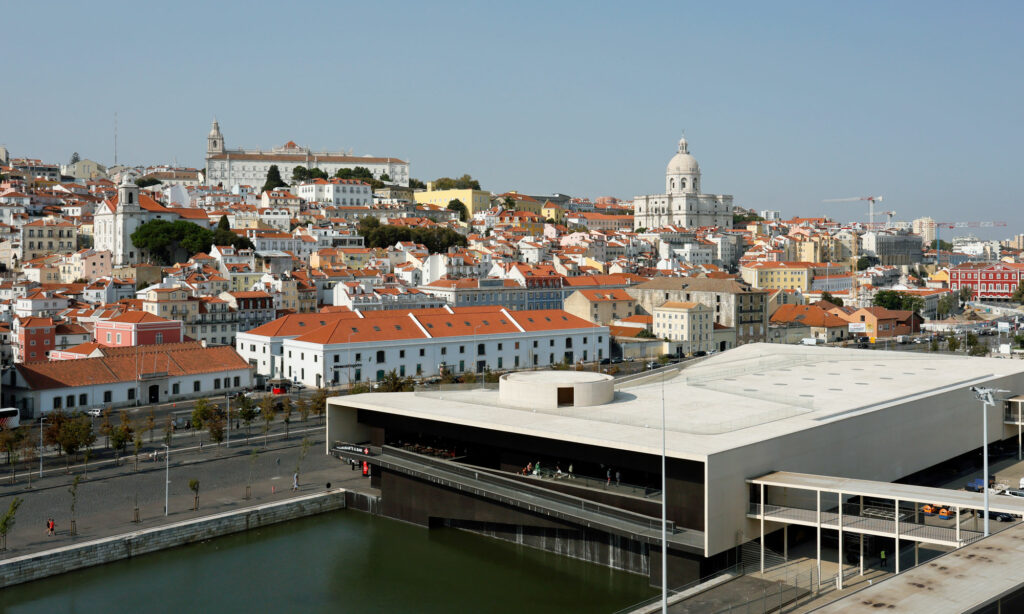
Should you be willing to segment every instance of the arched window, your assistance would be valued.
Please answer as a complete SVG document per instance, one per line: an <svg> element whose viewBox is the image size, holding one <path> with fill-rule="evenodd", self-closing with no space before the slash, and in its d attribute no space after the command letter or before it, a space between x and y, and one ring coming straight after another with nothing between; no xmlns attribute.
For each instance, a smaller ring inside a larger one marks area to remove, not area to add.
<svg viewBox="0 0 1024 614"><path fill-rule="evenodd" d="M133 193L129 192L127 195L128 199L128 204L132 204L133 202Z"/></svg>
<svg viewBox="0 0 1024 614"><path fill-rule="evenodd" d="M680 181L680 188L682 189L686 189L686 179L684 178L683 177Z"/></svg>
<svg viewBox="0 0 1024 614"><path fill-rule="evenodd" d="M676 180L672 179L670 181L670 189L675 189L675 181Z"/></svg>

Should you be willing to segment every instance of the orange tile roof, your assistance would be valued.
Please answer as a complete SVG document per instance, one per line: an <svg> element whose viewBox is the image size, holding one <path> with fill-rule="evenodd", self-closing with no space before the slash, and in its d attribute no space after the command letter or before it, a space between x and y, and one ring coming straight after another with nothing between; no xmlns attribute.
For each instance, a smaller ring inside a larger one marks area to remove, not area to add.
<svg viewBox="0 0 1024 614"><path fill-rule="evenodd" d="M139 373L156 372L165 372L170 376L177 376L247 369L249 364L229 346L203 347L198 343L183 343L148 346L115 348L103 348L104 357L64 361L24 363L15 366L32 390L87 386L138 381Z"/></svg>

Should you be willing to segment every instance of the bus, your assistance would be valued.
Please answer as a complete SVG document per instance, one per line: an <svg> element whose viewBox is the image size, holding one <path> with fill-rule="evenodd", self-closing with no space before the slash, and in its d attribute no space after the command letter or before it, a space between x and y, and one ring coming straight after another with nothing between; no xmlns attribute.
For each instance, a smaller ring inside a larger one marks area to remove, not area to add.
<svg viewBox="0 0 1024 614"><path fill-rule="evenodd" d="M12 407L8 408L0 408L0 430L12 430L18 428L20 423L20 412L18 408Z"/></svg>

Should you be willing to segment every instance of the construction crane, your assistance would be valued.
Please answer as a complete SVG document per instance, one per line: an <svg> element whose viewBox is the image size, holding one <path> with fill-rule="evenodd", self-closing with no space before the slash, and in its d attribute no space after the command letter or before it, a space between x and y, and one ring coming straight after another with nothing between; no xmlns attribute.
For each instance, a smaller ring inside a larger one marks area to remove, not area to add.
<svg viewBox="0 0 1024 614"><path fill-rule="evenodd" d="M972 221L950 222L921 222L921 228L935 228L936 264L936 271L941 267L941 251L940 228L952 229L961 228L986 228L1007 227L1006 221Z"/></svg>
<svg viewBox="0 0 1024 614"><path fill-rule="evenodd" d="M853 202L868 201L869 205L869 226L874 227L874 206L876 202L881 202L884 198L881 196L867 196L863 197L858 197L834 199L826 199L821 202L828 203Z"/></svg>
<svg viewBox="0 0 1024 614"><path fill-rule="evenodd" d="M885 211L880 213L887 216L887 220L885 228L892 228L892 223L893 218L897 213L894 211Z"/></svg>

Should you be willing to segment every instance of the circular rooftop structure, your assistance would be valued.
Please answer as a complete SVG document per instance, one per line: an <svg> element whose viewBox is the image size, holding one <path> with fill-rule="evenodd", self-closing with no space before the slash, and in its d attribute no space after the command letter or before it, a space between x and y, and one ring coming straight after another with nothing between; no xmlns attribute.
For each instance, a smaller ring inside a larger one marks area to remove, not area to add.
<svg viewBox="0 0 1024 614"><path fill-rule="evenodd" d="M614 396L614 378L606 374L577 371L552 371L532 371L508 373L502 376L499 383L499 398L501 403L508 406L521 408L546 409L561 407L581 407L601 405L610 402Z"/></svg>

